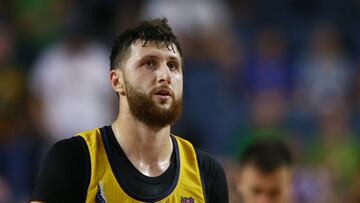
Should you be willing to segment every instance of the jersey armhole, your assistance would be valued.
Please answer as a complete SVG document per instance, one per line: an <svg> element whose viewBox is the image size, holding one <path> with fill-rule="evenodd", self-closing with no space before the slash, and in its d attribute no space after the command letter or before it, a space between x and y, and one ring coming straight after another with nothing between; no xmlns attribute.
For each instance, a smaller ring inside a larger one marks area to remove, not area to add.
<svg viewBox="0 0 360 203"><path fill-rule="evenodd" d="M204 178L204 172L203 161L200 160L201 158L199 150L194 147L195 152L197 159L200 175L200 178L203 192L205 203L208 202L208 198L207 196Z"/></svg>
<svg viewBox="0 0 360 203"><path fill-rule="evenodd" d="M90 156L88 147L85 140L80 136L76 136L80 143L83 150L84 162L84 186L83 190L84 192L82 195L84 202L85 202L87 195L88 188L90 183L91 169Z"/></svg>

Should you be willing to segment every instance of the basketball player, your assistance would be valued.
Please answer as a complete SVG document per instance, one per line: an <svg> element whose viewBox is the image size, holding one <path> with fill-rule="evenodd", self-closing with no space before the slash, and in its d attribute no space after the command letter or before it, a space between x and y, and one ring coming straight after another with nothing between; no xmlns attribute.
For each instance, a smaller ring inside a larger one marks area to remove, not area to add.
<svg viewBox="0 0 360 203"><path fill-rule="evenodd" d="M292 160L289 149L280 141L266 139L262 139L255 141L245 149L240 159L240 169L237 182L237 190L241 196L242 203L289 203L290 201L291 176Z"/></svg>
<svg viewBox="0 0 360 203"><path fill-rule="evenodd" d="M49 152L32 190L31 202L105 202L109 203L132 202L180 202L184 203L217 202L228 203L227 186L223 170L217 161L207 154L194 148L190 142L171 134L170 127L179 118L182 107L183 77L183 60L180 45L168 24L166 18L140 22L136 27L127 29L115 38L110 58L111 62L110 78L112 87L119 97L119 111L117 119L109 126L94 129L80 133L76 136L56 143Z"/></svg>

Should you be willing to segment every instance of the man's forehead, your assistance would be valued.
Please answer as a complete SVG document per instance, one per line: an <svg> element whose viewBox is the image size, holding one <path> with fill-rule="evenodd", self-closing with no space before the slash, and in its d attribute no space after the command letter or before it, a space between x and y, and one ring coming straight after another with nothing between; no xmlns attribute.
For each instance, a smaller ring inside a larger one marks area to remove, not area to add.
<svg viewBox="0 0 360 203"><path fill-rule="evenodd" d="M251 174L252 176L261 177L265 177L279 179L289 176L291 174L291 170L289 167L285 166L281 166L270 171L264 171L260 169L256 166L250 164L243 167L240 172L244 175L244 174L248 175Z"/></svg>

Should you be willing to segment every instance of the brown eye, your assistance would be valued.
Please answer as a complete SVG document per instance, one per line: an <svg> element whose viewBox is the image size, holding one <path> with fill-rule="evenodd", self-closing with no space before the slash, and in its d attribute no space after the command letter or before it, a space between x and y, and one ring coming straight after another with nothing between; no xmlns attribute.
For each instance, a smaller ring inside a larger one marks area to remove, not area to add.
<svg viewBox="0 0 360 203"><path fill-rule="evenodd" d="M170 70L177 70L178 68L178 64L175 62L170 62L166 65L168 66Z"/></svg>
<svg viewBox="0 0 360 203"><path fill-rule="evenodd" d="M155 62L152 60L147 60L149 61L145 61L144 65L146 68L153 69L155 68Z"/></svg>

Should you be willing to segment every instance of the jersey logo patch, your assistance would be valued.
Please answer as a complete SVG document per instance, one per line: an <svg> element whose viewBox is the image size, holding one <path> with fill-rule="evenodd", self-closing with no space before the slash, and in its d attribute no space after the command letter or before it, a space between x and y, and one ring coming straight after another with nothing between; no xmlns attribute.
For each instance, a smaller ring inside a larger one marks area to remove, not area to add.
<svg viewBox="0 0 360 203"><path fill-rule="evenodd" d="M194 199L191 197L182 197L181 195L181 203L195 203Z"/></svg>
<svg viewBox="0 0 360 203"><path fill-rule="evenodd" d="M98 183L98 187L97 192L95 198L95 203L106 203L106 200L104 195L103 186L103 185L101 181Z"/></svg>

